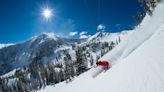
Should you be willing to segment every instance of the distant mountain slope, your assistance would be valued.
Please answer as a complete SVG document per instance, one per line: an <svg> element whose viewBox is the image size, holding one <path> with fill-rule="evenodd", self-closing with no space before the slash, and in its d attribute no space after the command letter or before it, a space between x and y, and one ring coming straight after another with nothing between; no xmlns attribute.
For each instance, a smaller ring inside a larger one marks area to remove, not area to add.
<svg viewBox="0 0 164 92"><path fill-rule="evenodd" d="M58 58L63 55L62 54L64 49L60 49L60 48L71 49L71 43L74 43L80 40L72 39L63 38L58 36L53 33L44 33L40 35L29 40L25 42L16 44L2 49L0 49L0 68L0 74L2 74L11 71L13 69L21 67L26 66L31 63L46 63L54 60L55 61L54 59ZM40 59L35 62L36 57L37 58L40 57ZM56 54L57 53L59 54Z"/></svg>
<svg viewBox="0 0 164 92"><path fill-rule="evenodd" d="M92 36L91 36L87 39L86 40L86 41L81 44L89 44L101 42L108 42L108 43L113 41L114 43L118 43L116 41L120 42L118 41L120 40L124 40L122 39L126 38L127 34L132 33L132 31L126 30L124 31L115 33L105 32L101 31L103 32L98 32Z"/></svg>

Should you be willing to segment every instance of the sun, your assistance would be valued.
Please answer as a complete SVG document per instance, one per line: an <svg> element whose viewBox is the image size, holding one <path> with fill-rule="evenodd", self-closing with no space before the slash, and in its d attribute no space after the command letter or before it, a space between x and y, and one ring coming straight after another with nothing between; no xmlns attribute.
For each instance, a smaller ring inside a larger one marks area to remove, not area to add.
<svg viewBox="0 0 164 92"><path fill-rule="evenodd" d="M43 10L43 16L46 18L50 18L52 15L52 11L50 9L47 9Z"/></svg>
<svg viewBox="0 0 164 92"><path fill-rule="evenodd" d="M50 20L50 19L53 15L53 10L47 7L45 8L43 8L42 11L42 15L46 20Z"/></svg>

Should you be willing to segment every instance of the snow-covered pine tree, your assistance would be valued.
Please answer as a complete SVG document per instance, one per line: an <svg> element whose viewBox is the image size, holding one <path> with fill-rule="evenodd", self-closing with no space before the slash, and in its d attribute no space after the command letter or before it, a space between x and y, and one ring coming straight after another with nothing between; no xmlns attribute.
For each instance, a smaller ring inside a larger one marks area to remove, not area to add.
<svg viewBox="0 0 164 92"><path fill-rule="evenodd" d="M76 74L77 76L81 74L82 73L87 70L86 62L87 64L86 56L84 52L85 51L85 47L77 47L76 52L76 60L75 64L76 70Z"/></svg>
<svg viewBox="0 0 164 92"><path fill-rule="evenodd" d="M149 15L152 15L152 13L157 4L162 0L139 0L139 1L143 7L145 11L149 13Z"/></svg>

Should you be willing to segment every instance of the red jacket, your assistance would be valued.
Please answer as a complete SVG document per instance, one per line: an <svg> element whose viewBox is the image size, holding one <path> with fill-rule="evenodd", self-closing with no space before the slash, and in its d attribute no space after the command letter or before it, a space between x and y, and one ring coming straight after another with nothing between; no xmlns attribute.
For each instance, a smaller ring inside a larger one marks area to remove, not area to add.
<svg viewBox="0 0 164 92"><path fill-rule="evenodd" d="M97 62L97 66L98 65L104 66L110 68L109 62L107 61L101 61Z"/></svg>

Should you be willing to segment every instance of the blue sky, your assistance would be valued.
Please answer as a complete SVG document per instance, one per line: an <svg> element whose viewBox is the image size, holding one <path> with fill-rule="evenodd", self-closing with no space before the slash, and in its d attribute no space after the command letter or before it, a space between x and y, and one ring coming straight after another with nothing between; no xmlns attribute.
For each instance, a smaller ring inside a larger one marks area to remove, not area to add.
<svg viewBox="0 0 164 92"><path fill-rule="evenodd" d="M27 40L32 37L36 35L38 35L44 32L54 32L59 35L61 35L65 37L72 37L79 38L79 34L83 31L83 36L92 35L96 33L97 31L97 26L102 23L105 27L105 31L110 32L118 32L125 29L130 29L128 25L134 25L136 24L133 18L136 14L136 12L142 10L139 3L138 4L138 0L0 0L0 43L12 43L21 42ZM47 6L53 10L53 17L51 17L49 21L45 21L45 20L41 14L42 10L45 6Z"/></svg>

